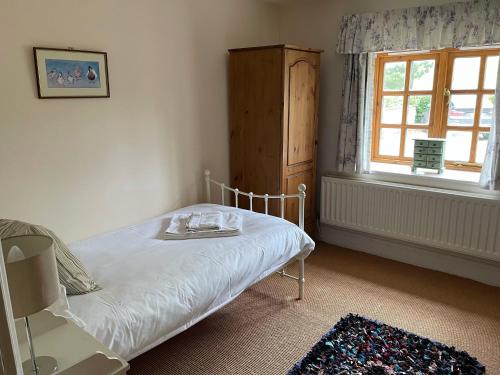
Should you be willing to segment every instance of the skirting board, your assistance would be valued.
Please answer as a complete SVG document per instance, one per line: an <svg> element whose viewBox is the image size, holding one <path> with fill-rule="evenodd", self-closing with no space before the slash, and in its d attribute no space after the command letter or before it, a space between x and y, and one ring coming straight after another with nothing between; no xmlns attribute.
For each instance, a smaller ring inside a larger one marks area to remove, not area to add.
<svg viewBox="0 0 500 375"><path fill-rule="evenodd" d="M467 278L500 288L500 263L495 262L452 253L447 251L393 239L344 228L321 224L321 229L318 235L319 239L327 243L350 249L367 253L413 265L443 272Z"/></svg>

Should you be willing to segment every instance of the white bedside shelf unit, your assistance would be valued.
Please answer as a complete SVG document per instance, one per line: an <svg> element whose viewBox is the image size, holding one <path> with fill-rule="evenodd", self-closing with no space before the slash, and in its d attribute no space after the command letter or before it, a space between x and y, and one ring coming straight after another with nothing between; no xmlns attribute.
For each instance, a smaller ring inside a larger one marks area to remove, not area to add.
<svg viewBox="0 0 500 375"><path fill-rule="evenodd" d="M73 322L44 310L29 317L32 331L35 354L39 356L45 355L54 357L58 363L58 369L54 374L61 375L125 375L129 368L129 364L107 348ZM22 360L26 360L30 358L25 328L23 320L17 320L16 328Z"/></svg>

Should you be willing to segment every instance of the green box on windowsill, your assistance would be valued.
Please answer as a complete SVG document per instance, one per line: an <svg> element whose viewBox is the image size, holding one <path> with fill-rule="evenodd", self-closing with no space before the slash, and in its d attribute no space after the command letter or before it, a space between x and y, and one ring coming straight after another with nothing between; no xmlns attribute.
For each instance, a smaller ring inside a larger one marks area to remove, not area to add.
<svg viewBox="0 0 500 375"><path fill-rule="evenodd" d="M414 156L412 166L412 172L415 173L418 168L434 169L438 171L438 174L442 174L444 170L445 160L445 139L437 138L423 138L421 139L414 139Z"/></svg>

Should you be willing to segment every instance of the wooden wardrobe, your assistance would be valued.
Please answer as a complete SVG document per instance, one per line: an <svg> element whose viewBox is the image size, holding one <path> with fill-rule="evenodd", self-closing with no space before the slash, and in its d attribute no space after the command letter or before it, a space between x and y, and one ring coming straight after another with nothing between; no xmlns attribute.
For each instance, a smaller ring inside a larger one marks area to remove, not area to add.
<svg viewBox="0 0 500 375"><path fill-rule="evenodd" d="M306 231L314 233L316 212L315 208L317 136L319 90L320 50L287 45L276 45L250 48L234 49L229 50L230 56L229 81L230 107L230 163L231 185L244 191L259 194L294 194L298 192L298 185L304 183L307 187L306 195L305 218ZM292 199L287 201L285 209L285 218L293 222L298 223L298 200ZM280 212L278 200L269 204L270 214L278 216ZM253 206L255 211L263 212L263 201L255 200ZM248 207L248 202L242 199L239 203L241 207Z"/></svg>

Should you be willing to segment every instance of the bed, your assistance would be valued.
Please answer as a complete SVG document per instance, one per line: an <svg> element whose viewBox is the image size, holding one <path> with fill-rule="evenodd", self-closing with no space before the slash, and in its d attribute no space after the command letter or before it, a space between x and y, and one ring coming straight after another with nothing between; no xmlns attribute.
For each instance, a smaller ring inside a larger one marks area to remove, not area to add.
<svg viewBox="0 0 500 375"><path fill-rule="evenodd" d="M314 248L314 242L300 227L281 218L223 205L199 204L165 214L145 222L100 235L71 244L70 248L83 262L102 289L88 294L69 297L70 310L79 320L84 329L125 359L129 360L156 346L188 328L227 304L250 286L275 272L295 279L299 286L299 298L303 296L304 260ZM170 217L177 213L214 210L227 211L236 211L243 216L243 234L235 237L183 240L163 240L163 234ZM287 275L283 267L295 260L299 261L299 276ZM246 194L213 181L206 174L207 187L215 183L237 195ZM275 196L283 203L284 199L300 198L305 189L295 196ZM303 216L303 195L300 207ZM266 195L262 199L274 199Z"/></svg>

